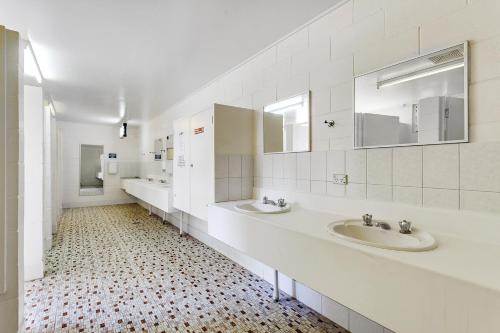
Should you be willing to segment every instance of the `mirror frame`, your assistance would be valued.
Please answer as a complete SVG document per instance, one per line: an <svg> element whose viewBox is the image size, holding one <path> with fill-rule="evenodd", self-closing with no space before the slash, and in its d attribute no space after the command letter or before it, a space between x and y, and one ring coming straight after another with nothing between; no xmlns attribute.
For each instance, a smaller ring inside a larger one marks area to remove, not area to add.
<svg viewBox="0 0 500 333"><path fill-rule="evenodd" d="M312 117L311 112L312 108L311 106L312 102L311 95L311 90L306 90L299 93L288 96L277 100L271 103L267 104L262 107L262 139L263 137L262 146L263 155L296 153L311 152L312 142ZM265 107L294 97L300 96L307 94L309 102L308 105L308 120L309 124L308 137L308 148L305 150L290 151L282 152L265 152L264 149L265 143L264 118L265 110L264 112Z"/></svg>
<svg viewBox="0 0 500 333"><path fill-rule="evenodd" d="M415 146L436 145L450 144L465 143L469 143L469 98L470 72L469 56L470 52L468 39L461 43L454 43L445 47L437 48L418 55L418 56L407 58L397 62L357 75L353 77L352 95L353 111L352 115L353 119L353 137L352 142L354 150L363 149L382 148ZM412 143L404 144L384 145L360 147L356 145L356 137L355 133L356 125L355 121L356 115L356 94L355 96L356 79L360 77L375 73L382 70L414 60L427 56L434 53L458 46L463 44L464 50L464 128L464 140L455 140L443 142L427 143Z"/></svg>

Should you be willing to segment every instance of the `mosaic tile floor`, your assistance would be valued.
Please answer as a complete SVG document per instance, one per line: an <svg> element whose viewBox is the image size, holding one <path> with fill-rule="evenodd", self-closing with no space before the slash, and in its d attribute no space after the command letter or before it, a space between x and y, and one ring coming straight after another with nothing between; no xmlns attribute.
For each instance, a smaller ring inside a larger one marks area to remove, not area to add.
<svg viewBox="0 0 500 333"><path fill-rule="evenodd" d="M348 332L297 301L287 298L284 293L279 303L272 301L272 286L247 270L190 236L179 237L177 228L170 225L162 225L156 217L149 217L146 211L137 205L119 205L65 210L53 248L47 256L47 277L25 284L26 332L249 332L326 332L343 333Z"/></svg>

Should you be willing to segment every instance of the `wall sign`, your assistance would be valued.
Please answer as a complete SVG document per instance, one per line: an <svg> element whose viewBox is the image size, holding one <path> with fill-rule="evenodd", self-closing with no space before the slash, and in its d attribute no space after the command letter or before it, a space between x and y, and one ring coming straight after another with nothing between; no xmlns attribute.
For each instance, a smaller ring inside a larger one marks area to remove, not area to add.
<svg viewBox="0 0 500 333"><path fill-rule="evenodd" d="M196 128L195 127L194 132L195 135L204 133L204 127L198 127L200 128Z"/></svg>
<svg viewBox="0 0 500 333"><path fill-rule="evenodd" d="M117 158L117 154L115 153L109 153L108 156L108 158L112 159L116 159Z"/></svg>

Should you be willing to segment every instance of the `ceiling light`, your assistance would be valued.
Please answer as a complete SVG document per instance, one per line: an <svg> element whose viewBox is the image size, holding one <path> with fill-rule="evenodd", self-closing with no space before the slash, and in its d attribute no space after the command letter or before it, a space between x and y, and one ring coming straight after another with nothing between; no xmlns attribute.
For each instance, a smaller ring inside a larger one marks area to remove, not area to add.
<svg viewBox="0 0 500 333"><path fill-rule="evenodd" d="M264 111L267 112L271 112L277 110L295 105L297 105L302 104L304 100L302 95L300 95L295 97L284 100L264 107Z"/></svg>
<svg viewBox="0 0 500 333"><path fill-rule="evenodd" d="M426 69L418 71L408 74L385 80L381 81L376 84L378 89L391 86L425 77L426 77L440 73L459 68L464 67L463 59L461 59L457 62L455 62L444 64L445 65L436 66Z"/></svg>
<svg viewBox="0 0 500 333"><path fill-rule="evenodd" d="M32 48L31 44L28 42L28 43L24 50L24 73L26 76L35 78L38 83L41 84L42 82L42 75Z"/></svg>

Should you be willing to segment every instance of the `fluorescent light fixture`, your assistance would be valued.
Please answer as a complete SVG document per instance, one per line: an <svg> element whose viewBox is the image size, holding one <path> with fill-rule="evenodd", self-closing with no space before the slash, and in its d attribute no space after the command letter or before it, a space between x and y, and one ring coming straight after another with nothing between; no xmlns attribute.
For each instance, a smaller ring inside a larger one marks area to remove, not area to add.
<svg viewBox="0 0 500 333"><path fill-rule="evenodd" d="M264 111L266 112L270 112L292 106L302 104L304 100L302 95L298 95L300 96L293 97L276 103L265 106Z"/></svg>
<svg viewBox="0 0 500 333"><path fill-rule="evenodd" d="M35 78L38 83L41 84L42 82L42 75L34 54L32 47L30 43L28 43L24 50L24 74L27 76Z"/></svg>
<svg viewBox="0 0 500 333"><path fill-rule="evenodd" d="M408 74L389 79L381 81L376 84L378 89L391 86L429 76L448 71L459 68L464 67L464 62L462 58L460 60L442 65L433 67L426 69L421 70Z"/></svg>

